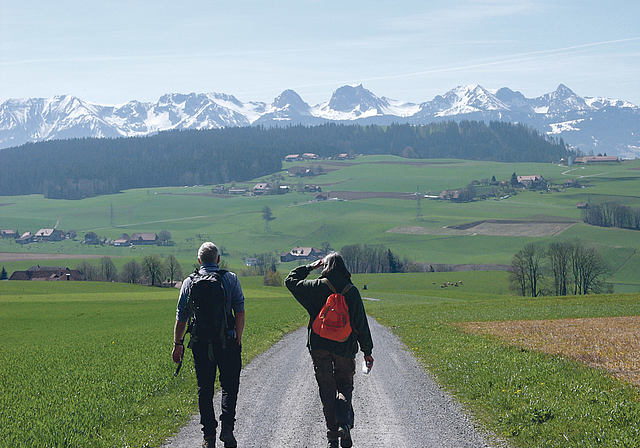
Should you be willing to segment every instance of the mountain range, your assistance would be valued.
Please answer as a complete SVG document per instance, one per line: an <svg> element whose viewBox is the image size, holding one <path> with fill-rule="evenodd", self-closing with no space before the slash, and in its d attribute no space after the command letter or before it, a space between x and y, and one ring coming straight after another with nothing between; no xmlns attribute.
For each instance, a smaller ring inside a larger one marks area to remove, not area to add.
<svg viewBox="0 0 640 448"><path fill-rule="evenodd" d="M501 121L526 124L542 133L563 139L565 143L587 154L592 152L631 158L640 157L640 108L628 101L596 97L580 97L562 83L555 91L536 98L526 98L522 93L506 88L489 90L478 85L460 86L427 102L419 103L404 102L377 96L359 84L339 87L327 102L312 106L307 103L293 90L286 90L270 104L259 102L242 102L231 95L216 93L165 94L156 103L132 101L116 106L91 103L69 95L62 95L49 98L9 99L0 105L0 149L44 140L80 138L109 138L143 136L167 130L202 129L259 125L266 126L317 125L329 122L366 125L399 123L422 124L452 120Z"/></svg>

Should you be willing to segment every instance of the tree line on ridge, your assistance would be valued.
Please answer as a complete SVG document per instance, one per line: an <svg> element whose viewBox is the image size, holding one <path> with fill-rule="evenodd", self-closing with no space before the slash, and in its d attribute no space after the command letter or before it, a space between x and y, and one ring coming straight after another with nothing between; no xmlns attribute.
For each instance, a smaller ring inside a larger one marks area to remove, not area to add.
<svg viewBox="0 0 640 448"><path fill-rule="evenodd" d="M330 124L311 127L299 126L265 128L261 126L203 130L169 131L146 137L108 139L89 138L32 143L0 151L0 196L42 194L48 198L76 199L114 193L129 189L190 185L212 185L236 181L241 182L280 171L285 155L295 153L314 153L325 159L342 154L387 154L410 158L452 158L506 162L554 162L573 154L561 140L546 136L524 125L503 122L447 121L425 125L393 124L389 126Z"/></svg>

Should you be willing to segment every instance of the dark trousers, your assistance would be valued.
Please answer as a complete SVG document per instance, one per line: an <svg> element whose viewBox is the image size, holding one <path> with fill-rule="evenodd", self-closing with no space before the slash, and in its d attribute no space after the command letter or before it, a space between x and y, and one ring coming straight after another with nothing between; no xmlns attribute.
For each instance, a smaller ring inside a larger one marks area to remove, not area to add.
<svg viewBox="0 0 640 448"><path fill-rule="evenodd" d="M354 422L354 416L352 404L353 382L355 371L355 359L347 358L336 355L326 350L311 350L314 369L326 422L328 439L333 440L338 438L338 425L345 425L352 429Z"/></svg>
<svg viewBox="0 0 640 448"><path fill-rule="evenodd" d="M220 418L223 428L228 427L233 430L235 421L236 406L241 368L241 348L237 343L236 339L226 339L226 348L222 349L222 341L212 341L213 361L210 357L209 343L205 341L193 343L193 353L198 386L198 397L202 428L205 438L215 437L218 424L215 418L213 401L216 376L216 370L220 371L221 401L221 414Z"/></svg>

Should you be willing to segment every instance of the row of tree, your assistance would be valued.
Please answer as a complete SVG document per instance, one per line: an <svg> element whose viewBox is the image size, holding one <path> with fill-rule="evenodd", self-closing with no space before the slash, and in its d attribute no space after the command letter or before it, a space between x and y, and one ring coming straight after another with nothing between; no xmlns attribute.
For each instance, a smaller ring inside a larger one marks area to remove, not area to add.
<svg viewBox="0 0 640 448"><path fill-rule="evenodd" d="M596 226L607 227L616 227L624 229L640 230L640 209L637 209L612 202L607 202L600 204L589 204L588 208L583 210L583 221L588 224Z"/></svg>
<svg viewBox="0 0 640 448"><path fill-rule="evenodd" d="M181 266L173 254L163 260L159 255L154 254L143 257L141 264L134 259L125 264L119 273L112 260L108 257L104 257L100 259L99 263L94 264L86 260L82 261L76 268L84 277L85 281L124 282L122 283L160 285L167 280L172 287L176 281L181 280L183 275Z"/></svg>
<svg viewBox="0 0 640 448"><path fill-rule="evenodd" d="M612 269L594 247L587 247L578 240L570 242L557 242L551 243L546 247L536 244L528 244L513 256L509 271L509 278L511 289L522 296L557 295L556 296L594 294L605 292L605 279Z"/></svg>
<svg viewBox="0 0 640 448"><path fill-rule="evenodd" d="M288 154L315 153L325 158L344 154L389 154L413 158L453 158L510 162L552 162L575 154L567 149L563 141L548 137L524 125L498 122L449 121L427 125L393 124L389 126L329 124L311 127L299 125L282 128L247 127L206 130L169 131L146 137L111 139L85 139L61 140L33 143L0 151L0 195L44 194L48 198L78 199L136 188L227 183L234 181L245 181L281 171L283 158Z"/></svg>
<svg viewBox="0 0 640 448"><path fill-rule="evenodd" d="M392 253L392 251L382 245L367 245L355 244L342 247L340 252L349 271L355 274L378 273L393 273L404 272L404 265L402 261Z"/></svg>

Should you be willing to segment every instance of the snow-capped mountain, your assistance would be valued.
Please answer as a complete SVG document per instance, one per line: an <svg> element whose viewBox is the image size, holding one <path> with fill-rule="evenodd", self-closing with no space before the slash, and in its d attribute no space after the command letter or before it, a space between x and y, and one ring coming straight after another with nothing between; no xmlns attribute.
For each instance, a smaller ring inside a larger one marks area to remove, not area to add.
<svg viewBox="0 0 640 448"><path fill-rule="evenodd" d="M419 103L402 102L375 95L361 85L339 87L327 102L310 107L294 90L286 90L270 104L255 102L244 103L231 95L217 93L166 94L154 103L133 101L117 106L99 105L66 95L43 99L7 100L0 107L0 149L37 141L89 137L119 137L142 136L173 129L205 129L257 125L276 126L301 124L316 125L328 122L339 122L363 124L383 124L400 123L425 124L445 120L507 121L527 124L541 132L563 138L565 142L589 154L590 150L626 157L640 156L640 108L623 100L579 96L562 84L553 92L531 99L506 87L494 91L475 85L458 87L427 102Z"/></svg>

